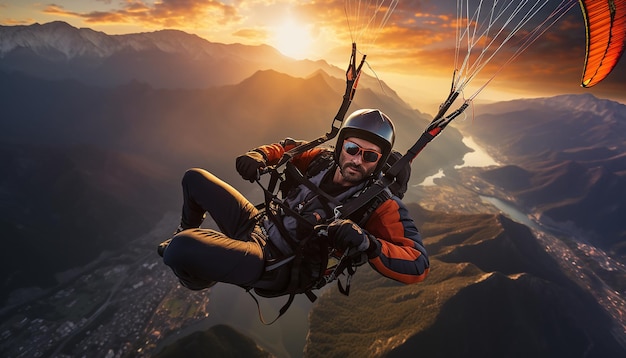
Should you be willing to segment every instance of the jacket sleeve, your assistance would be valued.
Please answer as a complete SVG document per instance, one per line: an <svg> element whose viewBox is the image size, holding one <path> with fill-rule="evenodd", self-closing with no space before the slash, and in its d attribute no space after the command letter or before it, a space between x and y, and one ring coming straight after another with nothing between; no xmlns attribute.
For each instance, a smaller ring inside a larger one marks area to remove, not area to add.
<svg viewBox="0 0 626 358"><path fill-rule="evenodd" d="M369 256L369 263L376 271L389 278L408 284L424 281L429 272L429 261L427 252L424 247L419 231L410 217L406 207L397 197L392 197L381 204L372 214L365 226L368 233L374 236L374 243L377 247Z"/></svg>
<svg viewBox="0 0 626 358"><path fill-rule="evenodd" d="M302 144L302 141L299 141L288 138L278 143L263 145L253 150L260 153L264 156L264 157L268 165L276 165L282 157L284 153ZM292 162L299 170L304 171L310 163L323 149L318 148L313 148L298 155L293 158Z"/></svg>

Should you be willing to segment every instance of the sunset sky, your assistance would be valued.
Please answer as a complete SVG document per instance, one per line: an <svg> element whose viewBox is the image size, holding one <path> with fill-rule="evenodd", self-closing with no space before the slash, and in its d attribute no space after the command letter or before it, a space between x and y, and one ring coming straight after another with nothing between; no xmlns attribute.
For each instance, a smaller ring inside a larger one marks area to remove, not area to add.
<svg viewBox="0 0 626 358"><path fill-rule="evenodd" d="M454 48L456 16L456 1L448 0L399 1L384 29L369 32L377 35L375 43L366 37L358 37L358 25L350 15L357 12L349 9L360 2L350 2L348 11L344 0L297 1L285 0L162 0L158 1L138 0L54 0L50 2L35 2L20 0L0 0L0 25L26 25L61 20L77 27L87 27L109 34L148 32L164 29L176 29L198 35L212 42L251 44L268 44L294 58L323 59L345 69L349 58L351 42L356 39L359 50L367 54L368 65L365 72L379 77L397 91L405 101L427 112L434 112L433 107L444 99L449 89L454 67ZM622 60L605 81L590 89L583 89L579 86L585 55L585 29L580 7L575 5L535 43L502 71L495 78L476 99L484 101L585 92L626 103L626 60ZM495 58L471 83L463 94L469 96L492 76L503 61ZM361 1L362 5L373 1Z"/></svg>

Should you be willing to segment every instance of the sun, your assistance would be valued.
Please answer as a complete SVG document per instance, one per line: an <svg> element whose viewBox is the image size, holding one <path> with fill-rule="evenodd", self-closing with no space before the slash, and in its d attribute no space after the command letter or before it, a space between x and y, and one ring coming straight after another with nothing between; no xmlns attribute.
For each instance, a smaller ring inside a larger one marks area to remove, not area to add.
<svg viewBox="0 0 626 358"><path fill-rule="evenodd" d="M302 23L299 23L290 18L289 18L275 28L273 36L273 46L277 48L284 55L297 59L304 59L311 55L311 51L312 39L309 31L306 25Z"/></svg>

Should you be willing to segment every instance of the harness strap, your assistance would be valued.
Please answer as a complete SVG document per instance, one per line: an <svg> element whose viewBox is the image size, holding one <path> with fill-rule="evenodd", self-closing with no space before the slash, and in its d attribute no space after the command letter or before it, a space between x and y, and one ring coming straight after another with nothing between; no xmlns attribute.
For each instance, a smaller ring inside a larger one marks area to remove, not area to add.
<svg viewBox="0 0 626 358"><path fill-rule="evenodd" d="M339 279L337 279L338 289L340 292L346 296L348 296L350 292L351 279L352 277L356 272L355 266L354 268L353 265L349 265L346 268L348 272L346 280L346 287L344 288Z"/></svg>
<svg viewBox="0 0 626 358"><path fill-rule="evenodd" d="M265 325L270 325L277 321L288 309L293 302L294 298L295 298L295 294L290 294L288 299L286 303L281 307L277 316L271 322L267 322L264 318L262 313L258 299L252 294L251 289L247 289L246 292L247 291L256 303L259 315L259 318L261 322Z"/></svg>
<svg viewBox="0 0 626 358"><path fill-rule="evenodd" d="M276 226L276 227L281 235L285 240L293 251L295 251L297 246L296 247L296 243L292 240L282 222L275 214L269 206L266 210L266 214L270 220L274 222Z"/></svg>
<svg viewBox="0 0 626 358"><path fill-rule="evenodd" d="M270 265L266 266L265 271L267 271L268 272L280 267L294 260L295 256L296 255L291 255L274 263Z"/></svg>
<svg viewBox="0 0 626 358"><path fill-rule="evenodd" d="M382 192L384 192L384 189L392 183L394 179L386 180L387 176L383 176L383 178L377 180L370 186L360 195L358 197L342 206L337 208L339 214L337 218L346 218L353 214Z"/></svg>
<svg viewBox="0 0 626 358"><path fill-rule="evenodd" d="M311 182L308 178L304 177L300 171L290 162L287 162L285 167L287 174L293 178L300 184L305 185L308 189L332 203L336 206L342 205L342 203L334 197L323 191L317 186Z"/></svg>
<svg viewBox="0 0 626 358"><path fill-rule="evenodd" d="M391 194L386 190L382 190L381 192L368 202L369 204L365 209L361 217L358 221L358 225L362 227L365 226L371 215L382 203L391 198Z"/></svg>
<svg viewBox="0 0 626 358"><path fill-rule="evenodd" d="M298 213L287 205L274 194L273 191L280 175L276 170L272 170L270 182L271 188L266 188L260 185L264 192L265 202L265 213L270 220L275 224L278 230L281 235L289 245L294 252L297 248L298 244L289 234L282 221L274 212L270 204L273 203L278 206L290 216L294 217L302 224L310 226L311 230L313 228L313 224L309 222Z"/></svg>

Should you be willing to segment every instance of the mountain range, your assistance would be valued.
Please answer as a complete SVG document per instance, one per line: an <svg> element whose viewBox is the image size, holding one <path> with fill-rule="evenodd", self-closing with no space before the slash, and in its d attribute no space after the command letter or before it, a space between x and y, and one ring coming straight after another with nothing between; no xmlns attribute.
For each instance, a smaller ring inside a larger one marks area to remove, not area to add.
<svg viewBox="0 0 626 358"><path fill-rule="evenodd" d="M177 31L112 36L55 22L41 25L0 27L0 202L0 231L5 233L0 267L3 273L1 298L7 306L18 305L62 283L68 283L90 263L100 261L125 250L137 250L134 241L168 213L180 210L180 176L187 167L200 166L209 169L254 200L261 200L260 192L235 174L233 158L253 147L288 137L311 139L326 133L341 101L344 71L322 62L297 61L286 58L270 47L217 44ZM584 356L597 357L622 356L625 351L623 322L610 315L592 293L597 287L588 287L550 253L531 230L498 213L461 213L473 198L462 193L491 195L511 200L543 218L591 232L598 246L623 255L624 173L624 105L590 96L562 96L550 98L505 102L477 107L475 121L446 129L412 164L411 200L439 201L447 210L427 210L415 203L408 203L431 255L432 273L423 284L404 286L383 278L365 266L358 269L350 297L341 296L333 287L325 292L309 314L309 329L303 355L308 356L413 356L419 353L443 357L464 356ZM379 107L395 121L398 133L397 150L409 149L431 118L407 105L389 88L373 79L365 77L350 108ZM266 354L228 327L217 326L204 334L190 335L162 354L182 354L180 348L219 349L221 339L228 339L228 350ZM498 167L453 169L470 149L462 143L463 133L470 135L504 165ZM446 202L442 196L424 194L414 186L442 169L457 183L441 180L437 186L466 203ZM618 272L613 287L626 287ZM154 280L155 292L166 282Z"/></svg>
<svg viewBox="0 0 626 358"><path fill-rule="evenodd" d="M345 78L345 70L329 65L326 61L295 60L285 56L272 47L266 45L252 46L237 44L226 44L210 42L197 36L176 30L165 30L153 32L121 35L110 35L87 28L76 28L62 21L55 21L50 23L13 26L0 26L0 70L7 72L21 72L38 78L55 80L74 79L85 84L108 87L124 85L132 81L148 84L155 88L186 89L205 89L211 87L237 84L258 71L276 69L293 77L306 77L320 69L336 78ZM395 96L395 92L384 83L364 74L358 83L361 88L369 88L376 92ZM346 65L351 54L348 47L346 54Z"/></svg>
<svg viewBox="0 0 626 358"><path fill-rule="evenodd" d="M18 71L32 74L45 79L76 79L88 84L111 86L126 84L132 79L158 87L173 88L202 88L237 83L259 70L272 68L271 64L288 67L293 62L269 46L249 46L212 43L197 36L174 30L165 30L156 32L125 35L109 35L86 28L78 29L64 22L58 21L49 23L24 26L9 26L0 28L0 48L1 68L6 71ZM308 65L310 72L319 67L312 63Z"/></svg>

